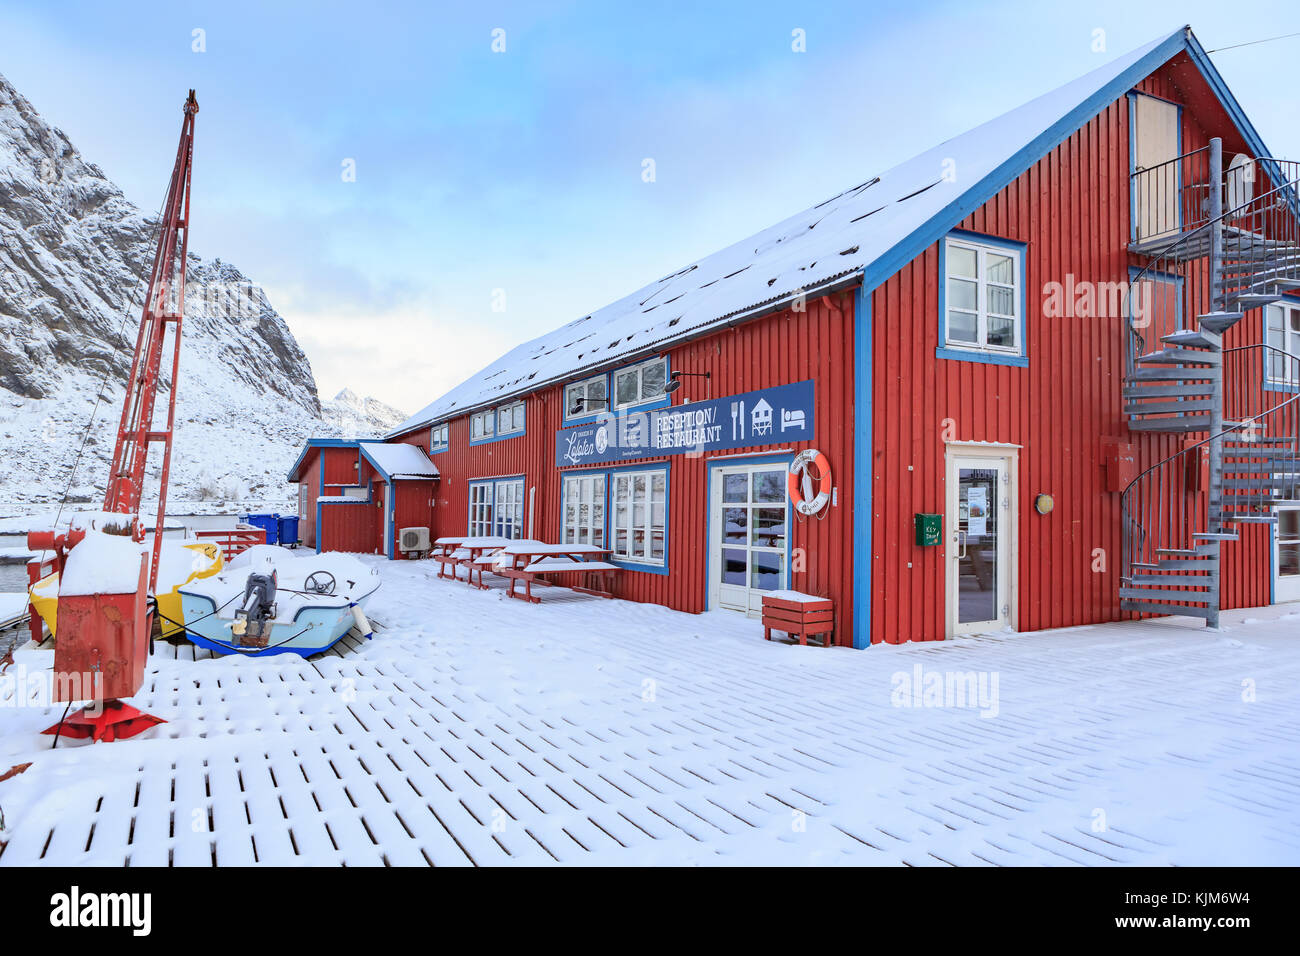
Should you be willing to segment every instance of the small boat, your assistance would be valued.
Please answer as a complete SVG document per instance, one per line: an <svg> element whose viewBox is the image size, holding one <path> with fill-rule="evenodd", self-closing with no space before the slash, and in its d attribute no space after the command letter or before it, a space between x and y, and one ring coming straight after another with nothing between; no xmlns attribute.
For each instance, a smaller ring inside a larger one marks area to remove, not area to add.
<svg viewBox="0 0 1300 956"><path fill-rule="evenodd" d="M236 556L217 574L180 586L186 633L192 642L220 654L259 656L293 653L305 657L327 650L353 628L366 638L373 636L363 608L380 585L378 571L347 554L335 553L303 556L278 546L258 545Z"/></svg>
<svg viewBox="0 0 1300 956"><path fill-rule="evenodd" d="M178 588L185 583L220 573L223 566L222 552L216 543L190 540L165 541L161 553L157 592L158 621L161 635L164 639L184 632L184 621L182 603ZM51 634L57 639L57 612L61 573L54 571L28 588L31 602Z"/></svg>

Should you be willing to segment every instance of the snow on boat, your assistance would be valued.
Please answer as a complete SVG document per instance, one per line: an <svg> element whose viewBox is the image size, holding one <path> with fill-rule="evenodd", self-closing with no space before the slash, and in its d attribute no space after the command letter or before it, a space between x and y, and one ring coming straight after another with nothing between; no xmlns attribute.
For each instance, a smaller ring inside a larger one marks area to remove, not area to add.
<svg viewBox="0 0 1300 956"><path fill-rule="evenodd" d="M184 629L183 607L178 589L183 583L217 574L223 568L223 557L219 546L212 542L189 540L165 540L161 549L156 598L161 636L165 638L182 633ZM61 575L56 570L28 588L31 602L53 636L57 639L57 617L58 597L61 587ZM82 551L78 560L83 563L96 561L93 544ZM147 541L132 545L146 552L152 545ZM86 573L93 579L98 577L98 570L92 567ZM92 580L91 589L104 586L104 581ZM97 569L107 574L110 568ZM88 534L96 534L93 528Z"/></svg>
<svg viewBox="0 0 1300 956"><path fill-rule="evenodd" d="M354 627L368 639L372 632L363 608L380 585L378 571L345 554L331 553L303 556L278 546L259 545L234 557L222 572L179 587L189 640L220 654L259 656L293 653L306 657L328 649Z"/></svg>

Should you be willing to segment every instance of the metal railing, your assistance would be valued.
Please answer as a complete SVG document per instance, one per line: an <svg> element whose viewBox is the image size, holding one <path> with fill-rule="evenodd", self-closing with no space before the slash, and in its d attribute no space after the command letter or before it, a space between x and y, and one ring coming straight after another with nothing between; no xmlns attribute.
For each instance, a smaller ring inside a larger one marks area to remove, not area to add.
<svg viewBox="0 0 1300 956"><path fill-rule="evenodd" d="M1210 221L1209 201L1211 176L1210 163L1210 148L1206 146L1157 165L1136 170L1131 175L1132 207L1135 211L1133 231L1135 241L1140 243L1166 236L1172 236Z"/></svg>
<svg viewBox="0 0 1300 956"><path fill-rule="evenodd" d="M1121 577L1133 577L1136 564L1153 564L1162 557L1160 549L1192 549L1194 534L1243 517L1259 519L1270 514L1278 500L1300 500L1300 447L1300 357L1263 343L1224 349L1225 428L1146 468L1126 487L1120 499L1124 532ZM1216 440L1223 442L1224 476L1218 500L1210 499L1209 454Z"/></svg>
<svg viewBox="0 0 1300 956"><path fill-rule="evenodd" d="M1297 188L1300 184L1300 162L1258 158L1246 165L1225 170L1218 203L1212 190L1207 195L1211 209L1222 203L1227 210L1171 237L1168 243L1154 251L1126 288L1123 310L1132 339L1127 361L1145 352L1148 340L1143 330L1153 329L1155 338L1179 328L1189 328L1192 307L1199 313L1226 310L1237 293L1262 292L1293 281L1300 287L1300 203ZM1180 293L1158 296L1155 285L1162 282L1181 283ZM1199 259L1208 260L1209 285L1189 265ZM1160 166L1133 175L1140 176L1160 171ZM1217 157L1211 156L1211 168L1218 167ZM1135 207L1134 217L1141 219L1143 214Z"/></svg>

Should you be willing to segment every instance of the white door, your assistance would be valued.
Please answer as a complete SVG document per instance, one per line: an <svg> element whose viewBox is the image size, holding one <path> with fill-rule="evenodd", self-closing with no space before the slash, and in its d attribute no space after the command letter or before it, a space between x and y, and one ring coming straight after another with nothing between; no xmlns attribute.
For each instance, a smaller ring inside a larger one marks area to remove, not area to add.
<svg viewBox="0 0 1300 956"><path fill-rule="evenodd" d="M1276 509L1278 520L1274 536L1274 603L1300 601L1300 506L1285 506Z"/></svg>
<svg viewBox="0 0 1300 956"><path fill-rule="evenodd" d="M763 593L786 588L788 579L787 548L789 515L786 470L781 464L727 466L712 469L710 495L709 607L738 610L753 616L761 615Z"/></svg>
<svg viewBox="0 0 1300 956"><path fill-rule="evenodd" d="M1137 239L1143 240L1176 234L1181 229L1180 212L1181 164L1168 162L1181 155L1180 117L1177 105L1155 97L1140 94L1135 97L1133 116L1134 171L1153 170L1149 175L1136 177L1135 188Z"/></svg>
<svg viewBox="0 0 1300 956"><path fill-rule="evenodd" d="M979 457L950 454L947 459L946 555L947 575L947 634L979 633L1014 626L1013 613L1015 561L1015 495L1013 459L1006 457Z"/></svg>

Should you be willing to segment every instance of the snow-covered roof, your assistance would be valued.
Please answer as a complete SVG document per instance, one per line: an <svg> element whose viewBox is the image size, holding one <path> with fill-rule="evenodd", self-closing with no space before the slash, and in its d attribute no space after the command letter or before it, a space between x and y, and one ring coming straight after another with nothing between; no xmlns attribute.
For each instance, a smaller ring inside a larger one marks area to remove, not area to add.
<svg viewBox="0 0 1300 956"><path fill-rule="evenodd" d="M390 436L463 415L470 411L543 386L601 370L679 340L805 296L823 293L865 274L868 287L883 281L1112 101L1175 54L1187 49L1203 71L1214 71L1188 27L1183 26L1083 76L753 236L676 271L606 307L514 349L400 424Z"/></svg>
<svg viewBox="0 0 1300 956"><path fill-rule="evenodd" d="M362 452L380 473L388 479L413 478L431 478L439 476L439 471L424 451L418 446L401 443L361 442L359 446Z"/></svg>

